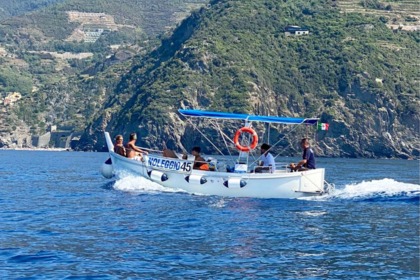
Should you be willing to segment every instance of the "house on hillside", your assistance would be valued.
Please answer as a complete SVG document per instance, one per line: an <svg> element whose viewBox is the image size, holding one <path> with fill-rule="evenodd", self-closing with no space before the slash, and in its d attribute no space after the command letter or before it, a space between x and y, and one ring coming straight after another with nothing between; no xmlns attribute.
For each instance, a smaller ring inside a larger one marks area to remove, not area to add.
<svg viewBox="0 0 420 280"><path fill-rule="evenodd" d="M285 27L285 36L295 36L308 35L309 33L309 29L300 27L300 26L293 25L289 25Z"/></svg>

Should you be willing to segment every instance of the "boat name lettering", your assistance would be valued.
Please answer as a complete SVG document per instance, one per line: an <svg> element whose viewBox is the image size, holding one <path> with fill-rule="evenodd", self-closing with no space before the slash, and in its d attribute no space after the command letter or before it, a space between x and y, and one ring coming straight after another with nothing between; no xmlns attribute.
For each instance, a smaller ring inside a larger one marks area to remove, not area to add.
<svg viewBox="0 0 420 280"><path fill-rule="evenodd" d="M174 160L170 160L152 157L149 157L149 158L148 162L149 166L166 169L179 171L179 170L187 172L191 171L192 167L192 163L190 162L183 162Z"/></svg>

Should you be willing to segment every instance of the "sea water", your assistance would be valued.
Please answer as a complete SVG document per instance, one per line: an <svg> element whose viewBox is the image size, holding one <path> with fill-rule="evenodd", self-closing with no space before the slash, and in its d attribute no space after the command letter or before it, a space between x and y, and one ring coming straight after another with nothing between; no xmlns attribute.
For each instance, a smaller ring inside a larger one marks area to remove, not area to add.
<svg viewBox="0 0 420 280"><path fill-rule="evenodd" d="M0 156L0 279L419 279L419 206L420 194L419 161L413 160L338 159L318 158L317 165L326 168L326 180L336 185L336 190L328 196L305 199L277 199L231 198L193 194L162 187L143 178L132 177L116 180L105 180L99 173L100 166L108 158L106 153L18 151L1 150Z"/></svg>

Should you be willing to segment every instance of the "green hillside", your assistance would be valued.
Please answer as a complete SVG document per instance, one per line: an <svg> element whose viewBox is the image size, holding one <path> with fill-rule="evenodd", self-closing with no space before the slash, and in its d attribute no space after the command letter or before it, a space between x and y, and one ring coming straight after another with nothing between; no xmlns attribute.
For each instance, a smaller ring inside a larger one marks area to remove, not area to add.
<svg viewBox="0 0 420 280"><path fill-rule="evenodd" d="M59 39L63 40L67 38L78 24L74 22L70 23L68 13L72 11L84 13L101 13L112 16L116 24L121 27L125 27L129 29L138 29L150 36L155 36L173 27L175 23L181 20L188 14L191 9L198 8L208 1L202 0L180 0L176 1L166 0L153 1L139 0L124 0L120 1L94 0L87 1L75 0L58 0L55 5L48 5L48 8L42 9L37 9L33 8L34 12L28 13L21 17L15 17L4 22L0 26L1 30L6 30L16 34L16 28L21 32L27 32L36 31L41 36L48 40ZM33 0L26 4L32 7L42 7L44 6ZM94 26L103 28L103 24L89 22ZM45 6L53 1L44 0ZM17 3L13 5L10 4L4 5L13 7L19 5Z"/></svg>
<svg viewBox="0 0 420 280"><path fill-rule="evenodd" d="M0 21L8 18L21 15L25 13L40 9L56 3L64 1L65 0L21 0L17 1L7 0L0 0Z"/></svg>
<svg viewBox="0 0 420 280"><path fill-rule="evenodd" d="M193 9L197 9L206 2L202 0L156 1L137 0L109 1L100 0L84 1L77 0L43 1L11 1L1 2L2 11L18 15L28 12L21 16L10 17L0 22L0 62L2 66L0 72L0 147L4 136L9 139L14 127L30 127L29 133L35 135L45 133L51 125L62 126L78 131L85 129L86 123L101 106L105 93L110 94L109 90L118 80L118 76L128 71L129 59L136 55L141 56L156 45L157 37L173 29L179 21L186 17ZM10 105L2 104L3 100L15 92L21 94L22 98ZM108 73L101 73L111 67Z"/></svg>
<svg viewBox="0 0 420 280"><path fill-rule="evenodd" d="M225 1L213 1L210 8L201 10L183 22L171 37L162 41L162 46L136 65L116 89L116 95L105 105L109 107L90 127L83 141L87 145L103 146L102 136L98 130L107 129L111 131L127 133L141 128L143 144L153 146L158 138L169 139L180 147L180 142L170 131L169 127L177 127L177 131L185 131L185 126L173 115L177 109L187 107L233 112L313 117L318 116L329 122L332 128L328 133L319 135L319 154L356 157L360 156L405 157L419 156L419 106L417 87L418 69L415 63L418 55L419 32L403 32L391 30L380 17L355 13L344 13L329 1L279 1L275 0L257 1ZM297 25L309 29L309 36L285 36L284 28L289 25ZM131 95L131 100L121 103L120 95L126 99Z"/></svg>

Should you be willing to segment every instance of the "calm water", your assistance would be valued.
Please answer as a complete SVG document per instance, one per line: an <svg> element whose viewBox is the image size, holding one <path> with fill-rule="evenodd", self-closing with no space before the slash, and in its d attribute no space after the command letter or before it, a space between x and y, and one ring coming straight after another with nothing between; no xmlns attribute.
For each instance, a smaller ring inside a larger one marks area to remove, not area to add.
<svg viewBox="0 0 420 280"><path fill-rule="evenodd" d="M336 184L337 190L329 196L310 200L230 198L194 195L167 190L144 179L131 177L116 181L103 179L98 170L108 155L101 153L7 151L2 150L0 157L0 279L371 279L419 279L419 206L420 194L419 161L343 159L318 159L318 165L327 168L327 180Z"/></svg>

